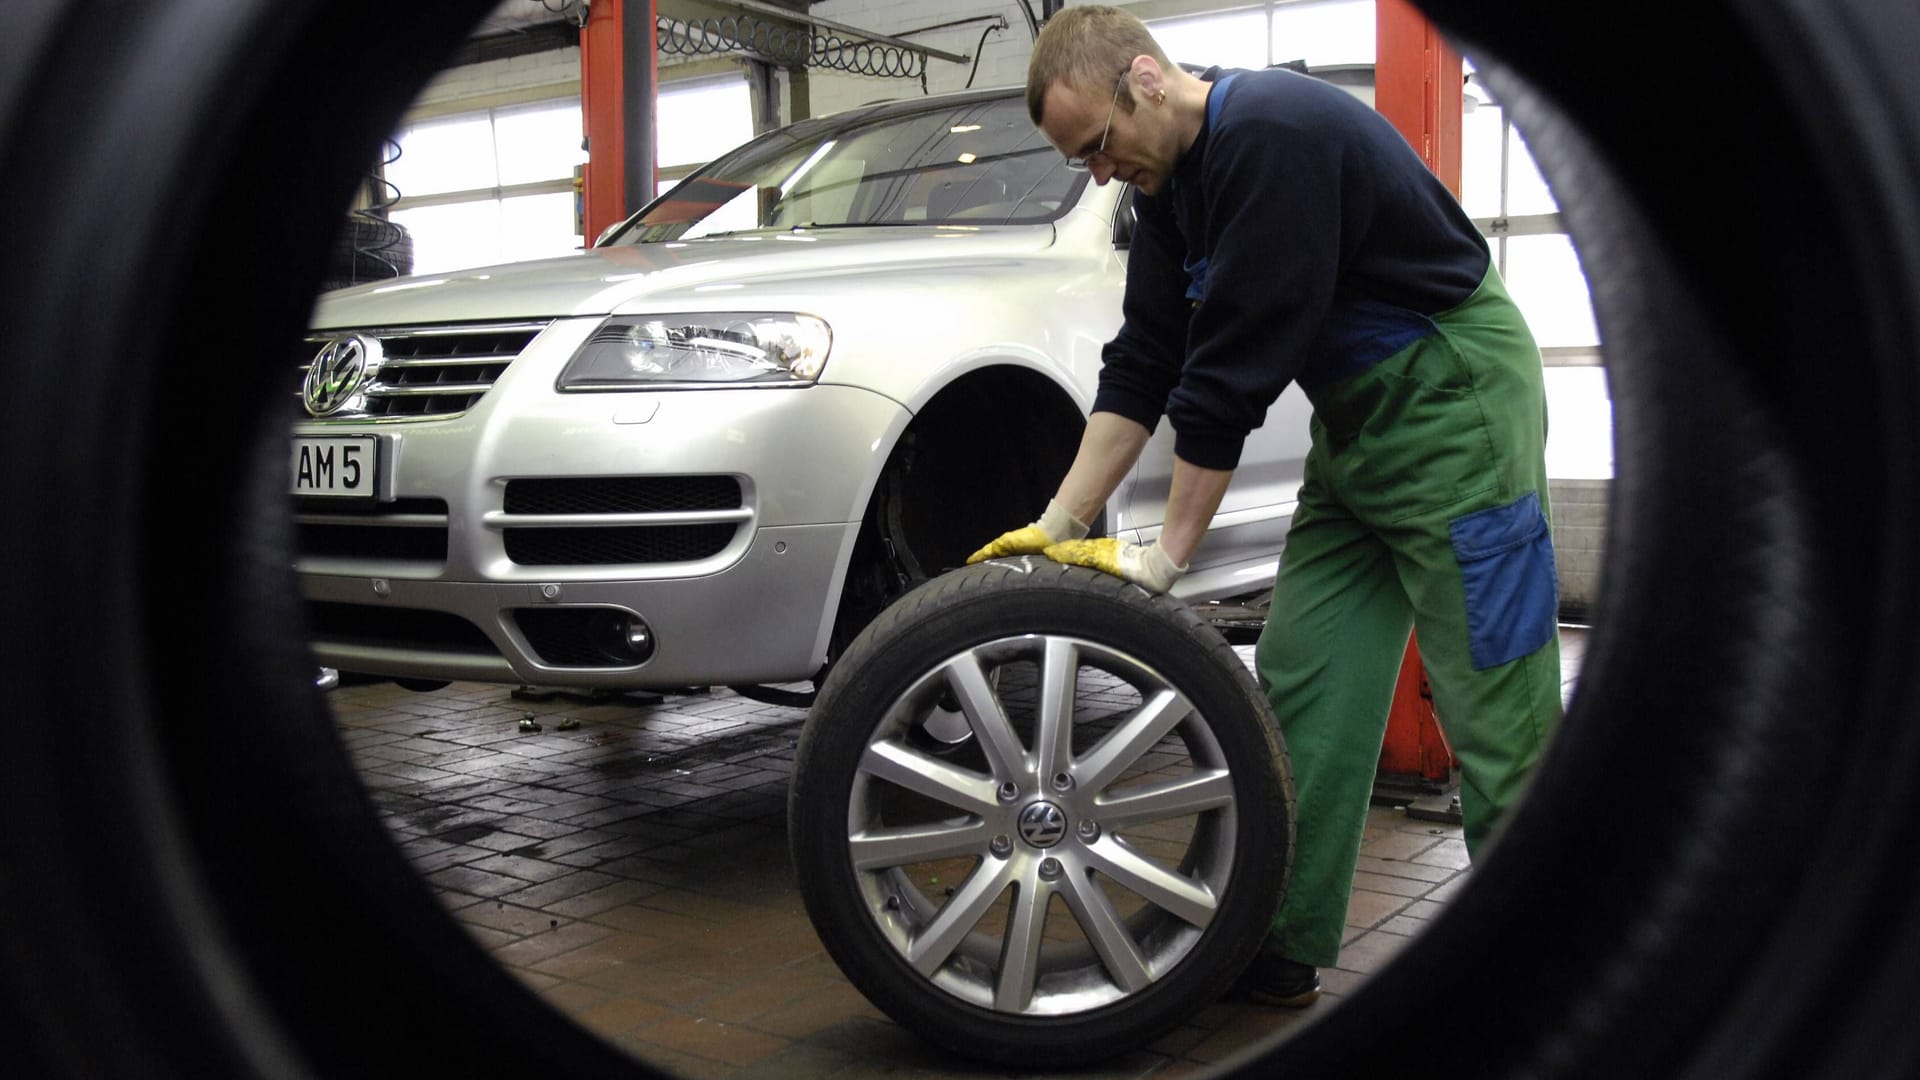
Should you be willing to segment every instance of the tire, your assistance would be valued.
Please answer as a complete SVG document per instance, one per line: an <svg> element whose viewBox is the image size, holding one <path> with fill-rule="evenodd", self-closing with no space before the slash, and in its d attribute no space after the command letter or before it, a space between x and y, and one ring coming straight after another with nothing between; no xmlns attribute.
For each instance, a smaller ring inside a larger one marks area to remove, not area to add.
<svg viewBox="0 0 1920 1080"><path fill-rule="evenodd" d="M1847 1078L1919 1074L1920 922L1911 823L1920 816L1920 731L1911 686L1920 643L1920 219L1919 8L1883 0L1704 0L1654 27L1598 5L1430 0L1421 4L1487 68L1504 59L1502 91L1558 193L1582 251L1607 344L1619 451L1604 570L1579 695L1530 795L1446 913L1349 998L1246 1067L1290 1076ZM10 1076L644 1075L652 1072L583 1033L497 966L447 918L384 833L329 724L303 641L281 472L289 396L281 363L227 363L208 379L207 335L293 358L336 225L370 150L490 1L239 0L210 4L13 0L0 46L0 215L18 261L0 293L9 393L0 396L0 452L13 498L0 543L18 574L0 597L9 726L0 780L0 1023ZM194 468L193 543L182 544L181 461ZM313 85L345 57L369 76ZM181 417L195 419L196 453L180 455Z"/></svg>
<svg viewBox="0 0 1920 1080"><path fill-rule="evenodd" d="M24 355L63 357L37 375L12 354L0 359L17 392L0 402L0 463L24 476L0 539L11 565L31 569L0 603L15 638L0 656L18 734L0 767L0 1072L19 1077L264 1077L380 1075L648 1075L627 1054L593 1039L499 966L449 916L398 850L354 773L315 681L292 564L284 462L301 328L364 161L430 73L492 5L486 0L391 6L332 0L235 0L215 6L152 0L86 5L18 0L0 42L0 210L6 236L37 253L10 269L0 308ZM198 510L218 524L182 545L157 455L186 426L218 431L196 476ZM172 364L203 366L212 328L261 361L220 364L219 388L201 399L160 376ZM316 93L312 73L344 66L348 74ZM75 139L111 153L74 153ZM92 256L111 236L115 258Z"/></svg>
<svg viewBox="0 0 1920 1080"><path fill-rule="evenodd" d="M1182 604L1093 571L1017 558L945 574L899 600L860 635L828 678L799 738L789 804L790 844L806 909L830 954L861 992L900 1023L956 1053L1026 1068L1084 1063L1148 1043L1218 997L1244 969L1272 921L1289 864L1293 830L1291 778L1270 709L1233 648ZM913 728L950 710L957 699L976 735L940 755L921 749ZM1129 804L1122 794L1149 782L1192 786L1177 801ZM1042 706L1058 686L1076 694L1066 729Z"/></svg>
<svg viewBox="0 0 1920 1080"><path fill-rule="evenodd" d="M335 242L323 287L338 288L362 283L393 279L411 273L414 259L413 240L410 232L400 224L359 214L350 214Z"/></svg>

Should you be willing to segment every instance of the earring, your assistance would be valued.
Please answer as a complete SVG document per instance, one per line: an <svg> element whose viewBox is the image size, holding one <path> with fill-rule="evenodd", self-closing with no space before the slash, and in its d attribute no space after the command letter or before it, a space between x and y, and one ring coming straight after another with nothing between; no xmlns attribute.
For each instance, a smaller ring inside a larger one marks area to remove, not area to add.
<svg viewBox="0 0 1920 1080"><path fill-rule="evenodd" d="M1164 105L1167 95L1166 89L1161 89L1158 94L1155 104Z"/></svg>

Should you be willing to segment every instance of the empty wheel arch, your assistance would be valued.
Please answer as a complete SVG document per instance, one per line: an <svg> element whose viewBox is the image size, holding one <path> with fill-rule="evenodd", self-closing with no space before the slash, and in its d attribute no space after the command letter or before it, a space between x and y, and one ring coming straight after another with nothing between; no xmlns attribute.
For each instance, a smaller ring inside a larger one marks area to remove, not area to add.
<svg viewBox="0 0 1920 1080"><path fill-rule="evenodd" d="M919 583L964 563L968 555L1000 533L1038 518L1070 465L1085 426L1085 415L1062 387L1043 375L1024 368L996 367L968 374L945 388L923 407L893 448L868 505L849 566L829 650L829 663L891 601Z"/></svg>

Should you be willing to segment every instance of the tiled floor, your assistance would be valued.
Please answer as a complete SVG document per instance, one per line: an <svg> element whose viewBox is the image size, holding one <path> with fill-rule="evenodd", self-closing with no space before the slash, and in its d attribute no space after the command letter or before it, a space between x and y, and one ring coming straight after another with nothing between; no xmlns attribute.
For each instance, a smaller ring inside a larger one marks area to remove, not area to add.
<svg viewBox="0 0 1920 1080"><path fill-rule="evenodd" d="M328 695L347 745L397 841L451 911L500 962L585 1027L655 1065L692 1078L1018 1076L938 1052L894 1024L853 989L823 950L801 906L787 854L785 796L803 710L759 704L728 692L593 701L563 694L532 699L505 687L462 683L426 695L378 684L341 687ZM1464 884L1468 864L1459 828L1376 807L1370 816L1339 966L1322 972L1324 998L1306 1011L1267 1009L1227 999L1204 1007L1184 1026L1144 1049L1073 1074L1082 1077L1187 1077L1338 1004L1430 921ZM1570 695L1585 634L1563 630L1563 663Z"/></svg>

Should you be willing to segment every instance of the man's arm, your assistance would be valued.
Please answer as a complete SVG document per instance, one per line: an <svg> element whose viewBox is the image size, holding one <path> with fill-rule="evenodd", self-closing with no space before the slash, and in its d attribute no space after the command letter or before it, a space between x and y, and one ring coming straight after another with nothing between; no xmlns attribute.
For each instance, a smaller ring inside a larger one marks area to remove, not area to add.
<svg viewBox="0 0 1920 1080"><path fill-rule="evenodd" d="M1161 592L1167 591L1186 568L1223 497L1234 472L1201 467L1176 457L1165 523L1157 543L1142 547L1111 539L1083 540L1088 522L1097 516L1120 482L1133 467L1151 434L1144 425L1115 413L1095 412L1089 419L1073 463L1041 520L1003 535L972 555L969 563L1014 555L1044 554L1055 561L1093 567Z"/></svg>
<svg viewBox="0 0 1920 1080"><path fill-rule="evenodd" d="M1044 554L1055 561L1096 568L1158 592L1167 592L1185 571L1228 487L1234 471L1201 467L1176 457L1166 516L1159 539L1151 545L1133 545L1117 539L1070 540L1046 546ZM1112 414L1096 413L1094 420L1105 418L1097 430L1092 419L1079 456L1055 500L1055 506L1075 506L1075 515L1096 513L1138 456L1150 433L1136 422Z"/></svg>
<svg viewBox="0 0 1920 1080"><path fill-rule="evenodd" d="M1151 433L1137 421L1109 412L1094 412L1089 418L1076 456L1055 497L1056 501L1081 522L1092 522L1125 476L1134 466Z"/></svg>
<svg viewBox="0 0 1920 1080"><path fill-rule="evenodd" d="M1095 412L1090 418L1077 455L1054 500L1081 522L1091 522L1137 460L1152 433L1136 422L1113 413ZM1166 515L1158 541L1173 563L1183 566L1188 564L1226 492L1234 471L1204 468L1176 457Z"/></svg>
<svg viewBox="0 0 1920 1080"><path fill-rule="evenodd" d="M1158 539L1159 544L1172 562L1180 566L1187 566L1221 502L1233 475L1233 470L1206 469L1176 457L1165 521Z"/></svg>

